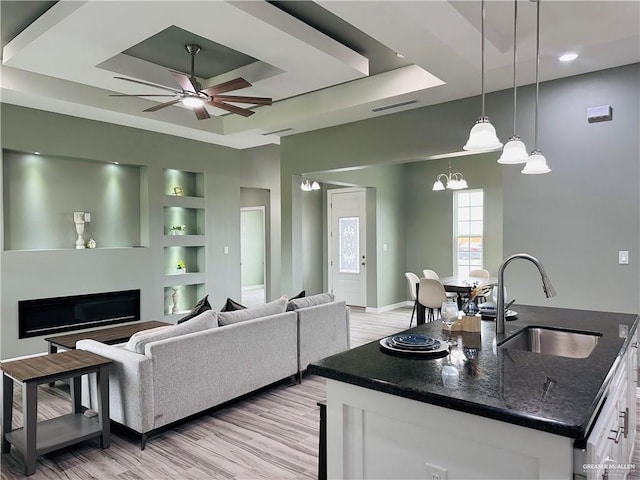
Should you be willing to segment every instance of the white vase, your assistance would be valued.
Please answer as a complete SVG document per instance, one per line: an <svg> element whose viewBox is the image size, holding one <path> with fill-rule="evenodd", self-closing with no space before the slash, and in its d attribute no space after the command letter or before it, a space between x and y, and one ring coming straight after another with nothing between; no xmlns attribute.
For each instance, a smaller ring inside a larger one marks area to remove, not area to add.
<svg viewBox="0 0 640 480"><path fill-rule="evenodd" d="M85 249L85 242L83 237L84 233L84 223L85 225L84 216L84 212L74 212L74 221L77 235L77 239L75 243L75 249Z"/></svg>

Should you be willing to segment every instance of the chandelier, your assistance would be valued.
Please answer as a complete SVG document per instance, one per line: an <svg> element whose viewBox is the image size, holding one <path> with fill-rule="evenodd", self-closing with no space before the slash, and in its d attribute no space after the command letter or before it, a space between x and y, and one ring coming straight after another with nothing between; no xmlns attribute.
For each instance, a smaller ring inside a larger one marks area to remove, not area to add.
<svg viewBox="0 0 640 480"><path fill-rule="evenodd" d="M452 173L451 168L451 162L449 162L448 167L448 174L442 173L438 175L432 189L434 191L439 191L447 189L455 190L459 190L468 188L468 185L462 174L459 172Z"/></svg>
<svg viewBox="0 0 640 480"><path fill-rule="evenodd" d="M316 181L315 180L312 184L308 179L302 182L300 186L301 190L306 192L314 190L320 190L320 186L318 182Z"/></svg>

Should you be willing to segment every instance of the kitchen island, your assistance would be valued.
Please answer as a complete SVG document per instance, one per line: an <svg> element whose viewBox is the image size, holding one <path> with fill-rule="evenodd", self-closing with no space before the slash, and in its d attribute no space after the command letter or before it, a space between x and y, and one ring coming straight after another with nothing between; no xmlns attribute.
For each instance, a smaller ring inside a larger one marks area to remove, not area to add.
<svg viewBox="0 0 640 480"><path fill-rule="evenodd" d="M634 440L636 361L637 315L525 306L515 306L519 319L507 323L505 334L496 339L494 322L483 320L480 333L457 333L459 343L444 357L391 354L375 342L326 358L311 365L308 372L327 377L327 449L329 478L510 478L598 478L599 470L590 466L606 461L618 465L628 463ZM502 342L529 324L598 333L597 343L587 358L569 358L501 347ZM447 338L439 320L407 331L440 339ZM453 387L444 385L442 376L454 370L458 377Z"/></svg>

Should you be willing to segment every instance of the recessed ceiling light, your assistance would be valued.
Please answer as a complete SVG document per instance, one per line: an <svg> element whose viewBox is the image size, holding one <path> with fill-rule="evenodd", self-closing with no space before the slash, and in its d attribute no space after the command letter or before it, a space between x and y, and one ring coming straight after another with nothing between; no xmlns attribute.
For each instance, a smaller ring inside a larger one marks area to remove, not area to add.
<svg viewBox="0 0 640 480"><path fill-rule="evenodd" d="M574 52L567 52L559 57L559 61L564 62L570 62L578 58L578 54Z"/></svg>
<svg viewBox="0 0 640 480"><path fill-rule="evenodd" d="M39 155L40 155L40 152L39 151L35 151L34 154Z"/></svg>
<svg viewBox="0 0 640 480"><path fill-rule="evenodd" d="M402 53L398 52L396 52L396 56L401 59L404 59L405 57Z"/></svg>
<svg viewBox="0 0 640 480"><path fill-rule="evenodd" d="M119 165L119 162L117 161L112 162L116 165Z"/></svg>

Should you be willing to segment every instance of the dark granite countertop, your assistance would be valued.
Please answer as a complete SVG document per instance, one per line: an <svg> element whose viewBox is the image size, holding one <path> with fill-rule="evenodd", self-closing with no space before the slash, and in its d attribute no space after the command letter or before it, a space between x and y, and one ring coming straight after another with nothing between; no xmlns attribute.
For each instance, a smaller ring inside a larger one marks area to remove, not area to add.
<svg viewBox="0 0 640 480"><path fill-rule="evenodd" d="M575 359L496 347L495 322L482 320L482 331L478 333L454 332L458 337L458 346L452 347L450 355L438 358L425 358L387 353L376 341L321 360L310 365L307 372L336 380L423 402L577 439L578 447L586 437L601 403L604 393L637 325L638 315L516 305L510 308L518 312L517 320L507 322L505 335L498 338L498 343L528 325L550 326L603 333L589 358ZM406 330L440 339L447 338L440 320ZM445 388L442 377L443 366L451 363L460 374L457 388ZM628 338L619 337L619 325L628 325ZM549 387L543 396L545 382Z"/></svg>

